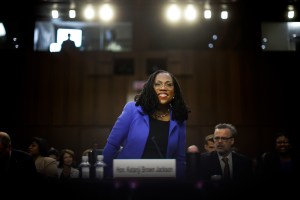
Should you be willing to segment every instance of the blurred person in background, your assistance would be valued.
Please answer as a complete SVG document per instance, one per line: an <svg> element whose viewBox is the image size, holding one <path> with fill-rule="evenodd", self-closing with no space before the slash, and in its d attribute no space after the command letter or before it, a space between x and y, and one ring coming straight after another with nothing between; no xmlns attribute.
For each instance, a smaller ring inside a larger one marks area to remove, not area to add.
<svg viewBox="0 0 300 200"><path fill-rule="evenodd" d="M14 184L20 181L24 182L25 180L26 182L34 180L37 178L37 173L35 165L33 160L31 156L26 152L12 148L12 144L10 136L5 132L1 132L0 130L0 179L3 183L3 180L15 181Z"/></svg>
<svg viewBox="0 0 300 200"><path fill-rule="evenodd" d="M39 174L40 178L48 180L49 179L58 179L58 173L56 160L50 157L48 157L48 149L46 140L42 138L38 137L33 137L29 146L28 149L29 154L31 155L35 162L36 169Z"/></svg>

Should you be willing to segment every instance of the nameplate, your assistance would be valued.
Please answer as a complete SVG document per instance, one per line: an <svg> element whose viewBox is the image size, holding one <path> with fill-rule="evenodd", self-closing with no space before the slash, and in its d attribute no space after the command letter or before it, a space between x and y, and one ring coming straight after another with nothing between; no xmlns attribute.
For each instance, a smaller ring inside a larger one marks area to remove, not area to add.
<svg viewBox="0 0 300 200"><path fill-rule="evenodd" d="M176 160L174 159L114 159L113 162L113 174L114 178L138 177L151 177L164 178L166 177L171 178L175 178L176 176Z"/></svg>

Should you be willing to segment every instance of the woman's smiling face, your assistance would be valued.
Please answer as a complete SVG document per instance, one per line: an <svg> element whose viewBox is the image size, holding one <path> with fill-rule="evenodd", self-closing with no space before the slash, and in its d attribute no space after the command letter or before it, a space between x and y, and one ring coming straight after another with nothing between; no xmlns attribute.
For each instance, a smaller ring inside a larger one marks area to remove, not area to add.
<svg viewBox="0 0 300 200"><path fill-rule="evenodd" d="M170 74L168 73L159 73L155 78L154 84L153 86L155 91L158 96L158 97L160 104L164 105L168 105L172 100L174 95L174 87L172 78Z"/></svg>

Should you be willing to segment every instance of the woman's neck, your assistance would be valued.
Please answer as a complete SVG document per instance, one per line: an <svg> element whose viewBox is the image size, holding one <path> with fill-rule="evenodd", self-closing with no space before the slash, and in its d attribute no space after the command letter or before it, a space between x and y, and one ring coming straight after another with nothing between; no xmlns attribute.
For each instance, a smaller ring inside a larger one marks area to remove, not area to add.
<svg viewBox="0 0 300 200"><path fill-rule="evenodd" d="M157 107L159 108L155 111L161 113L165 113L169 112L169 106L167 105L162 105L159 107Z"/></svg>

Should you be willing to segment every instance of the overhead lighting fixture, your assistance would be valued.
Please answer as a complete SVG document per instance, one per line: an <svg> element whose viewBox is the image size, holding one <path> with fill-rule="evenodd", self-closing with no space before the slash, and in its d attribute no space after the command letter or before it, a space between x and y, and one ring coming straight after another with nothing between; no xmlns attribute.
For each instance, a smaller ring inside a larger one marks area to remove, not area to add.
<svg viewBox="0 0 300 200"><path fill-rule="evenodd" d="M84 10L84 17L89 20L94 19L95 15L95 11L92 5L93 4L88 4Z"/></svg>
<svg viewBox="0 0 300 200"><path fill-rule="evenodd" d="M212 16L211 10L208 9L204 11L204 18L206 19L210 19Z"/></svg>
<svg viewBox="0 0 300 200"><path fill-rule="evenodd" d="M75 18L76 16L76 10L75 9L76 5L75 7L75 2L71 2L70 7L69 14L69 18Z"/></svg>
<svg viewBox="0 0 300 200"><path fill-rule="evenodd" d="M76 16L76 11L74 10L69 10L69 18L75 18Z"/></svg>
<svg viewBox="0 0 300 200"><path fill-rule="evenodd" d="M221 19L225 19L223 20L228 19L228 11L221 11Z"/></svg>
<svg viewBox="0 0 300 200"><path fill-rule="evenodd" d="M189 21L195 21L197 17L197 11L194 5L192 4L188 4L186 7L184 14L186 20Z"/></svg>
<svg viewBox="0 0 300 200"><path fill-rule="evenodd" d="M289 5L288 8L288 17L289 19L293 19L295 17L295 13L293 5Z"/></svg>
<svg viewBox="0 0 300 200"><path fill-rule="evenodd" d="M221 7L221 16L220 14L221 19L225 20L228 19L228 13L229 15L228 10L228 8L226 4L222 4Z"/></svg>
<svg viewBox="0 0 300 200"><path fill-rule="evenodd" d="M0 23L0 37L6 36L6 31L3 23L1 21Z"/></svg>
<svg viewBox="0 0 300 200"><path fill-rule="evenodd" d="M111 5L109 4L104 4L100 7L99 12L99 16L101 20L106 21L111 21L114 15L113 9Z"/></svg>
<svg viewBox="0 0 300 200"><path fill-rule="evenodd" d="M52 12L52 17L53 19L57 19L59 17L59 13L58 10L52 10L51 14Z"/></svg>
<svg viewBox="0 0 300 200"><path fill-rule="evenodd" d="M53 4L52 8L51 15L53 19L57 19L59 17L59 13L57 7L58 9L58 5L56 3L54 4Z"/></svg>
<svg viewBox="0 0 300 200"><path fill-rule="evenodd" d="M178 5L174 4L171 4L167 9L166 16L169 21L173 22L177 22L179 21L181 17L181 13L179 8Z"/></svg>

